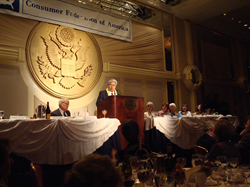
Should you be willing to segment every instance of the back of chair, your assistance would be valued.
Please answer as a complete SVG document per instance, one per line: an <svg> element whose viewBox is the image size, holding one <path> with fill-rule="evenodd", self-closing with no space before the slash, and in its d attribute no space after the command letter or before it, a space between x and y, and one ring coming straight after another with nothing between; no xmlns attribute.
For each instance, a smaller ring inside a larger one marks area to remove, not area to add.
<svg viewBox="0 0 250 187"><path fill-rule="evenodd" d="M205 148L201 146L195 145L194 150L196 155L197 154L206 155L208 152L209 151Z"/></svg>
<svg viewBox="0 0 250 187"><path fill-rule="evenodd" d="M30 167L30 169L33 181L34 187L43 187L43 183L42 170L40 164L38 164L31 162Z"/></svg>

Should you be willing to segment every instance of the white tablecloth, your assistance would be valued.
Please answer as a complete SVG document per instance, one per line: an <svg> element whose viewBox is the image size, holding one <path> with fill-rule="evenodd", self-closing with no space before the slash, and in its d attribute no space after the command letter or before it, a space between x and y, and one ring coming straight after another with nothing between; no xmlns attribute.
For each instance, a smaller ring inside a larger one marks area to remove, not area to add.
<svg viewBox="0 0 250 187"><path fill-rule="evenodd" d="M149 118L145 118L145 130L149 130L153 128L154 127L161 132L173 143L184 149L190 149L194 147L199 137L203 135L204 132L203 129L205 122L209 120L215 121L219 120L219 119L224 116L199 116L191 117L183 116L179 118L175 118L168 115L162 117ZM239 125L239 121L237 117L235 116L230 116L232 117L227 117L234 126L238 126Z"/></svg>
<svg viewBox="0 0 250 187"><path fill-rule="evenodd" d="M93 152L97 149L102 146L104 142L108 140L118 129L120 122L118 119L111 119L107 118L91 120L77 120L64 118L66 119L33 120L35 119L27 120L0 120L0 138L9 138L12 142L12 151L16 154L24 157L34 162L42 164L67 164L72 163Z"/></svg>

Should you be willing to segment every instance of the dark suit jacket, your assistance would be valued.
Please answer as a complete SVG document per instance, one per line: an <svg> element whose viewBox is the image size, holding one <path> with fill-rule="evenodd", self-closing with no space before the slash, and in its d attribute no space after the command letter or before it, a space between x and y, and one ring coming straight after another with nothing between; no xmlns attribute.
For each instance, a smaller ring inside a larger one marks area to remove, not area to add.
<svg viewBox="0 0 250 187"><path fill-rule="evenodd" d="M206 133L205 133L197 140L196 145L198 145L207 149L209 153L209 151L211 150L212 145L216 143L216 142L211 136Z"/></svg>
<svg viewBox="0 0 250 187"><path fill-rule="evenodd" d="M209 160L216 160L217 156L224 155L228 157L228 158L235 157L239 158L241 164L241 157L240 153L236 147L233 142L225 141L223 142L219 142L215 144L212 146L210 151L208 155Z"/></svg>
<svg viewBox="0 0 250 187"><path fill-rule="evenodd" d="M107 91L105 90L102 91L101 92L100 90L99 95L96 102L96 106L98 106L98 104L102 102L102 101L108 97ZM117 95L120 95L117 90L115 91L117 91Z"/></svg>
<svg viewBox="0 0 250 187"><path fill-rule="evenodd" d="M240 142L235 145L239 151L241 155L242 159L242 164L250 164L250 133L246 133L248 134L243 135L243 137L242 137Z"/></svg>
<svg viewBox="0 0 250 187"><path fill-rule="evenodd" d="M52 116L62 116L60 111L59 108L58 109L52 112L51 115ZM69 110L66 111L67 115L67 116L71 116L71 114Z"/></svg>

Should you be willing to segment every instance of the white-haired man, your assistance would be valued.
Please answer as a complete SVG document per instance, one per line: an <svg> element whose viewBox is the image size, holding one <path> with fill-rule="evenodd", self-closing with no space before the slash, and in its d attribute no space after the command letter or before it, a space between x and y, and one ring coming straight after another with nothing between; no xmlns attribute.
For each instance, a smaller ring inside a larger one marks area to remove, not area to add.
<svg viewBox="0 0 250 187"><path fill-rule="evenodd" d="M208 152L209 152L213 144L217 143L216 142L213 138L214 125L214 121L206 121L206 123L204 127L204 134L197 140L196 145L206 148Z"/></svg>
<svg viewBox="0 0 250 187"><path fill-rule="evenodd" d="M100 90L99 95L96 102L96 106L109 96L119 95L121 95L117 92L116 87L118 83L115 79L110 79L108 82L108 84L106 90L101 91Z"/></svg>
<svg viewBox="0 0 250 187"><path fill-rule="evenodd" d="M51 113L51 116L63 116L68 117L66 116L71 116L71 114L69 110L68 111L69 104L69 100L65 98L61 99L59 101L59 108Z"/></svg>

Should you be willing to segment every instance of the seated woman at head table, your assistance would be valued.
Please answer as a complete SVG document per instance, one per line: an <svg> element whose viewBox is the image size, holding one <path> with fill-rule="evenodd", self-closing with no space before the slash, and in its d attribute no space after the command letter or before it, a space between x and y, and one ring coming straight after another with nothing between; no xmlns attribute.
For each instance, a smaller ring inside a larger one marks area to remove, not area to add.
<svg viewBox="0 0 250 187"><path fill-rule="evenodd" d="M191 112L188 110L188 105L186 104L182 104L182 107L180 112L178 112L185 116L192 116Z"/></svg>
<svg viewBox="0 0 250 187"><path fill-rule="evenodd" d="M169 114L173 117L174 116L179 117L183 116L181 115L183 114L176 112L176 107L175 103L170 103L169 106L170 111Z"/></svg>
<svg viewBox="0 0 250 187"><path fill-rule="evenodd" d="M150 102L150 101L146 104L146 108L147 110L148 111L144 112L144 118L157 116L157 113L153 111L153 102Z"/></svg>
<svg viewBox="0 0 250 187"><path fill-rule="evenodd" d="M200 103L197 107L196 112L195 111L196 115L203 115L204 111L203 105L201 104Z"/></svg>
<svg viewBox="0 0 250 187"><path fill-rule="evenodd" d="M162 103L162 107L161 111L158 111L158 116L162 116L163 117L165 115L169 115L169 104L165 102Z"/></svg>

